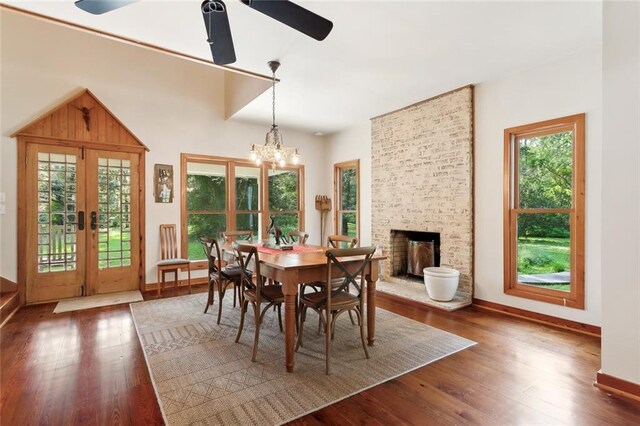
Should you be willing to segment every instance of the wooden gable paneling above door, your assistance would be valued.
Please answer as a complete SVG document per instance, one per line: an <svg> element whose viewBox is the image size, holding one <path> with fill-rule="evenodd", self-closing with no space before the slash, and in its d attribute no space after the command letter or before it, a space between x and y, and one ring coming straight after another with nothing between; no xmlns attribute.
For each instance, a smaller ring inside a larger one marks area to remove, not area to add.
<svg viewBox="0 0 640 426"><path fill-rule="evenodd" d="M21 303L35 303L70 297L144 288L144 270L145 199L144 183L146 146L101 102L87 89L83 89L13 134L18 144L18 283Z"/></svg>
<svg viewBox="0 0 640 426"><path fill-rule="evenodd" d="M11 137L24 136L32 136L49 139L87 144L100 149L142 151L150 150L88 89L83 89L14 133ZM99 145L108 145L104 147Z"/></svg>

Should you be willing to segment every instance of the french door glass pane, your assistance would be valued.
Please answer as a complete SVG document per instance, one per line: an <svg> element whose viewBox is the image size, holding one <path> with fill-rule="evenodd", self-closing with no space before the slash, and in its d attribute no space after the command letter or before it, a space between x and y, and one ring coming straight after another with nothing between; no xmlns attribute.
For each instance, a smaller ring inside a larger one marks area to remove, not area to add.
<svg viewBox="0 0 640 426"><path fill-rule="evenodd" d="M269 211L294 211L298 210L298 173L294 171L268 169Z"/></svg>
<svg viewBox="0 0 640 426"><path fill-rule="evenodd" d="M220 233L226 230L226 214L189 214L187 226L188 238L188 258L191 260L205 260L206 257L199 239L209 237L220 239Z"/></svg>
<svg viewBox="0 0 640 426"><path fill-rule="evenodd" d="M570 291L570 215L561 213L536 213L517 215L517 265L518 283L544 288L566 291Z"/></svg>
<svg viewBox="0 0 640 426"><path fill-rule="evenodd" d="M356 210L357 200L357 183L356 168L348 168L346 169L340 169L340 178L341 184L340 193L341 201L340 199L341 210Z"/></svg>
<svg viewBox="0 0 640 426"><path fill-rule="evenodd" d="M98 232L98 265L99 269L122 267L127 267L131 265L131 169L130 161L110 158L98 158L98 214L97 218Z"/></svg>
<svg viewBox="0 0 640 426"><path fill-rule="evenodd" d="M77 220L75 203L76 197L76 155L38 153L37 187L38 191L38 210L37 221L38 236L37 240L38 246L37 269L39 273L56 272L76 270L77 266L76 260L77 252L76 238L77 228L76 224Z"/></svg>
<svg viewBox="0 0 640 426"><path fill-rule="evenodd" d="M572 208L573 143L573 132L567 131L539 137L518 139L519 156L518 169L519 208Z"/></svg>
<svg viewBox="0 0 640 426"><path fill-rule="evenodd" d="M357 232L356 213L347 213L339 212L339 218L340 234L350 236L357 237Z"/></svg>
<svg viewBox="0 0 640 426"><path fill-rule="evenodd" d="M226 165L202 163L187 163L186 204L188 211L220 211L226 209Z"/></svg>

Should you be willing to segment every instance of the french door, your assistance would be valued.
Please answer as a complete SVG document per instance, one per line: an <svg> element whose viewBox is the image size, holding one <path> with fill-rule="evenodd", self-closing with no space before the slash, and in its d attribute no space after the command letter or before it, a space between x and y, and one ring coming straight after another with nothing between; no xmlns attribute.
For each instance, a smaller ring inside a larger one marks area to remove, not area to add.
<svg viewBox="0 0 640 426"><path fill-rule="evenodd" d="M139 154L30 143L27 146L26 182L26 234L27 256L26 260L27 302L31 303L80 296L138 289L139 283L140 245L139 212Z"/></svg>

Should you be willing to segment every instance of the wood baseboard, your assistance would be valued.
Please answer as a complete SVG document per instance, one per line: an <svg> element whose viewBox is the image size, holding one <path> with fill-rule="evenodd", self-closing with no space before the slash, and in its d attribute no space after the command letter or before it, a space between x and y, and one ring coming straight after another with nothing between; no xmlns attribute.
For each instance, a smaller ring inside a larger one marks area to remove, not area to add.
<svg viewBox="0 0 640 426"><path fill-rule="evenodd" d="M21 306L20 305L19 295L17 291L12 292L14 293L5 293L0 308L0 328L5 325L12 316L18 311Z"/></svg>
<svg viewBox="0 0 640 426"><path fill-rule="evenodd" d="M474 298L473 305L479 308L493 311L553 326L599 337L601 336L601 327L547 315L509 306Z"/></svg>
<svg viewBox="0 0 640 426"><path fill-rule="evenodd" d="M198 285L207 284L207 277L199 277L197 278L191 278L191 286ZM157 281L152 283L145 283L145 292L154 290L153 291L157 290L158 286ZM188 287L187 279L180 279L178 282L178 287ZM169 289L175 286L173 280L165 282L165 288Z"/></svg>
<svg viewBox="0 0 640 426"><path fill-rule="evenodd" d="M631 382L612 376L606 374L601 371L598 371L594 385L605 392L632 399L640 402L640 384Z"/></svg>
<svg viewBox="0 0 640 426"><path fill-rule="evenodd" d="M14 292L18 290L18 287L16 283L3 277L0 277L0 293Z"/></svg>

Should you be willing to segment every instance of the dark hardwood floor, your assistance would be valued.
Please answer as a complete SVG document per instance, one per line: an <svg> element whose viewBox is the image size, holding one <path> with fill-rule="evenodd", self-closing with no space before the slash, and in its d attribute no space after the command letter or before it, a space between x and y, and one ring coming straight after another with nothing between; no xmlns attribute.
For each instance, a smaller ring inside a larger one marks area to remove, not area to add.
<svg viewBox="0 0 640 426"><path fill-rule="evenodd" d="M493 425L532 424L577 424L584 425L640 424L640 404L605 394L592 385L600 362L600 339L474 308L451 313L413 308L395 302L381 301L380 307L476 341L478 345L354 396L293 422L297 424L454 424L469 423ZM162 424L162 419L128 306L124 305L53 315L54 303L22 308L1 330L0 403L0 424L5 425L41 424L61 425ZM166 290L164 297L186 294L186 290ZM145 298L154 298L156 294L148 293Z"/></svg>

